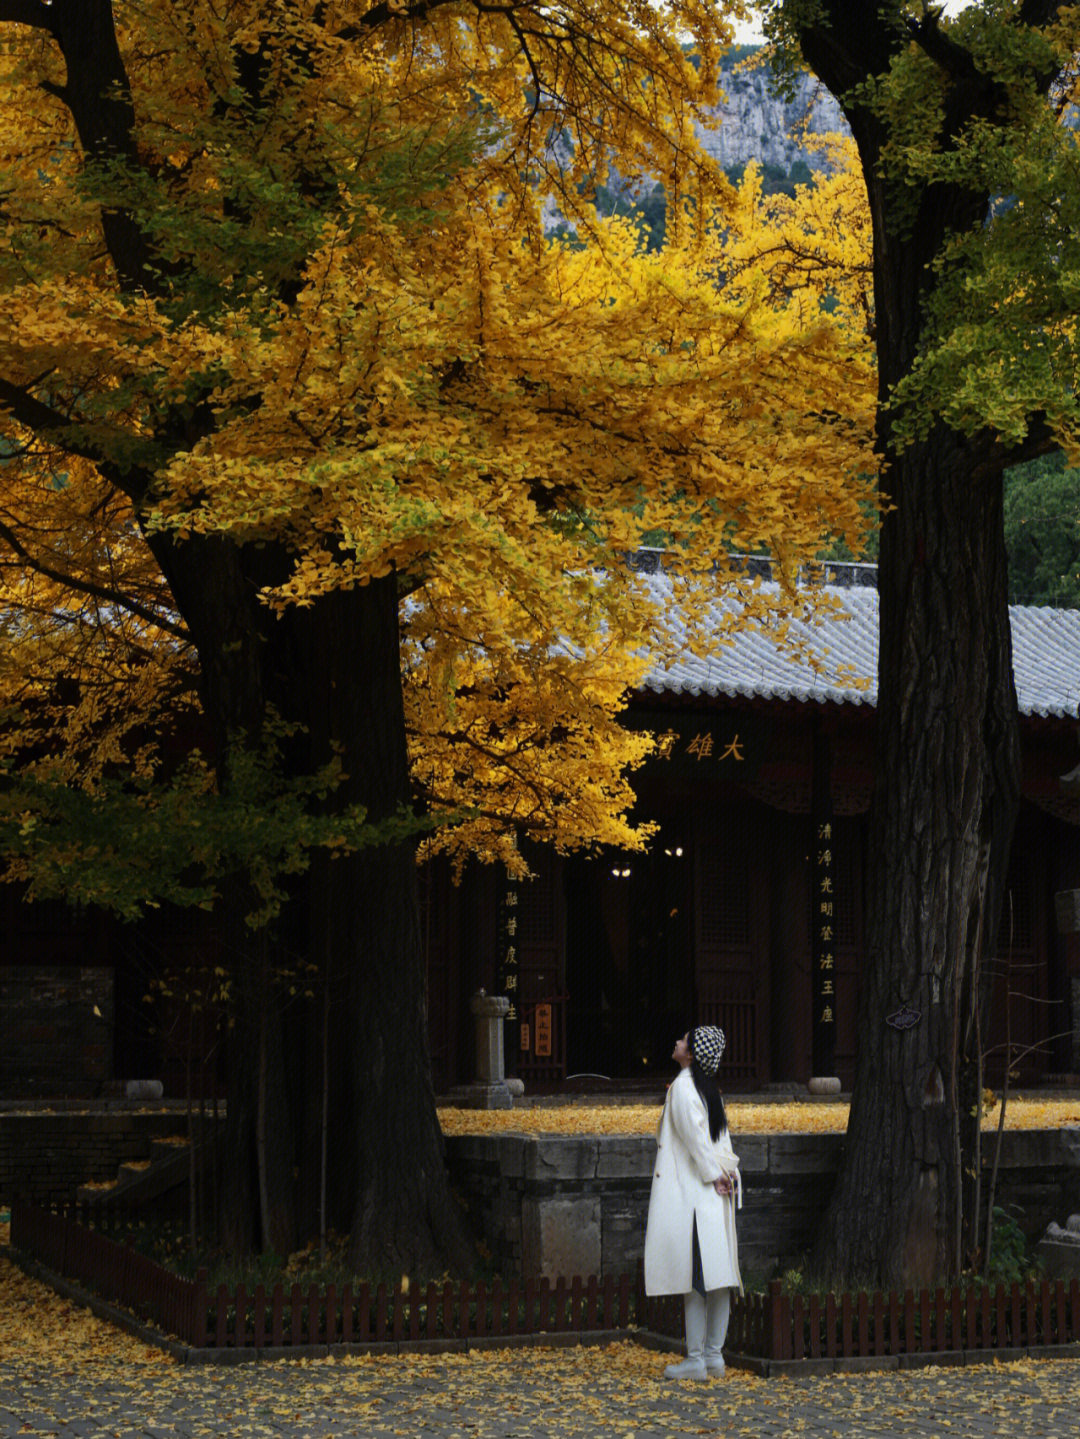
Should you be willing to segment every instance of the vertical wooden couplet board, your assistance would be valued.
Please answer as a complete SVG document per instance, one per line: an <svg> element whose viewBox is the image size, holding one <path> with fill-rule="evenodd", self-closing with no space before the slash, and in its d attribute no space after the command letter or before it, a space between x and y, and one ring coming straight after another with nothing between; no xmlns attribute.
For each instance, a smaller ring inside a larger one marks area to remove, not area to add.
<svg viewBox="0 0 1080 1439"><path fill-rule="evenodd" d="M497 913L496 955L497 959L496 994L505 995L510 1001L504 1032L504 1055L507 1074L517 1074L518 1059L522 1051L528 1051L533 1041L521 1010L520 989L519 885L517 880L504 869L500 873Z"/></svg>
<svg viewBox="0 0 1080 1439"><path fill-rule="evenodd" d="M813 1022L812 1027L812 1074L818 1077L833 1077L835 1072L836 1026L836 975L838 899L836 893L835 832L830 785L831 745L818 720L814 726L811 819L813 828L810 855L810 884Z"/></svg>

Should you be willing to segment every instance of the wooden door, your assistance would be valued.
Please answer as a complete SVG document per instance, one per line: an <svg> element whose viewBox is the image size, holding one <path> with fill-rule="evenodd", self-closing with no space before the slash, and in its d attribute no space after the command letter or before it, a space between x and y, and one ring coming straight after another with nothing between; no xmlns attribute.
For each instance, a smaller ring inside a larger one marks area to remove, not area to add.
<svg viewBox="0 0 1080 1439"><path fill-rule="evenodd" d="M724 1030L727 1042L720 1072L722 1083L751 1087L769 1080L768 1043L769 930L765 857L768 833L762 817L745 808L728 805L721 822L701 825L694 855L697 1022L717 1025Z"/></svg>

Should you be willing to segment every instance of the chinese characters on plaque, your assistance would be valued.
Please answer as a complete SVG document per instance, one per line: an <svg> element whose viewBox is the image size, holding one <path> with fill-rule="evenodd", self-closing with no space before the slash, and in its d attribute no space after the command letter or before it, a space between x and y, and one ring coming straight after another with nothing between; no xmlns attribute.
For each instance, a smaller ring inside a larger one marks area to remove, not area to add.
<svg viewBox="0 0 1080 1439"><path fill-rule="evenodd" d="M737 733L726 739L715 739L711 729L698 729L690 739L671 728L656 736L657 746L655 755L657 759L670 761L678 756L691 758L698 763L705 761L721 762L730 759L740 763L745 760L744 748Z"/></svg>
<svg viewBox="0 0 1080 1439"><path fill-rule="evenodd" d="M756 713L704 715L673 706L652 708L637 708L625 718L632 729L646 731L652 736L653 748L645 762L657 776L674 783L693 774L695 778L714 776L718 781L743 783L756 775L768 753L771 729L769 720Z"/></svg>
<svg viewBox="0 0 1080 1439"><path fill-rule="evenodd" d="M552 1053L552 1005L547 1002L536 1004L534 1013L535 1023L535 1054L538 1058L543 1057L550 1057Z"/></svg>
<svg viewBox="0 0 1080 1439"><path fill-rule="evenodd" d="M518 936L519 914L519 888L517 879L503 871L497 909L497 960L496 993L506 995L510 1002L505 1033L506 1057L508 1061L521 1050L529 1049L528 1025L519 1023L519 941Z"/></svg>

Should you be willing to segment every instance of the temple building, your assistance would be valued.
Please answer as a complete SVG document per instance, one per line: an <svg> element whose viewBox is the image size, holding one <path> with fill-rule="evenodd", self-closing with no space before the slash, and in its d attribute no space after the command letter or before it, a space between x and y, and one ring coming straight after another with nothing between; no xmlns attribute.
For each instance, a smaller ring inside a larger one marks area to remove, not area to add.
<svg viewBox="0 0 1080 1439"><path fill-rule="evenodd" d="M511 1064L527 1082L550 1084L599 1076L629 1082L668 1072L672 1040L694 1022L718 1023L728 1036L722 1076L730 1087L757 1087L812 1077L814 1020L827 1019L833 1071L848 1088L854 1075L857 988L864 941L866 824L873 780L878 602L873 566L834 566L841 615L816 627L794 624L807 658L795 659L761 631L745 631L707 660L691 656L651 673L632 701L627 722L660 735L659 753L634 776L638 818L656 821L660 830L649 855L609 854L583 859L530 850L535 880L510 887L516 919L512 938L505 933L506 899L497 876L474 873L456 897L432 874L432 903L459 913L430 955L433 984L443 1001L432 1005L432 1044L444 1083L460 1072L470 1038L461 998L478 985L513 998L516 1024L506 1032ZM1080 1022L1080 946L1055 925L1055 894L1080 887L1080 788L1067 778L1080 758L1080 611L1013 607L1011 617L1023 756L1023 793L997 950L987 1074L1003 1070L1006 1035L1025 1081L1080 1070L1075 1029ZM510 938L516 966L504 964Z"/></svg>

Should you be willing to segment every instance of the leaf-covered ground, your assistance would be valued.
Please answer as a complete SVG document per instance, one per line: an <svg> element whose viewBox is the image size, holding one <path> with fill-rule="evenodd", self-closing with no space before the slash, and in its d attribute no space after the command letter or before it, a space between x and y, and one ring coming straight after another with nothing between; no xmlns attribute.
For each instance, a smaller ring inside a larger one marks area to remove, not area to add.
<svg viewBox="0 0 1080 1439"><path fill-rule="evenodd" d="M625 1342L601 1348L495 1350L465 1355L386 1356L207 1368L183 1367L51 1294L0 1256L0 1439L48 1434L70 1439L233 1439L380 1439L390 1435L434 1439L585 1439L705 1435L720 1439L894 1439L1022 1436L1026 1439L1062 1439L1075 1433L1080 1363L1048 1361L894 1373L765 1380L736 1371L708 1384L675 1385L662 1376L669 1357Z"/></svg>
<svg viewBox="0 0 1080 1439"><path fill-rule="evenodd" d="M86 1367L126 1365L170 1369L173 1363L159 1350L133 1338L94 1317L91 1312L55 1294L52 1290L23 1273L0 1252L0 1374L6 1366L22 1367L40 1365L50 1370L72 1374ZM3 1410L4 1385L0 1379L0 1414ZM7 1232L0 1232L0 1243L7 1243Z"/></svg>
<svg viewBox="0 0 1080 1439"><path fill-rule="evenodd" d="M484 1111L447 1108L439 1109L439 1119L445 1135L486 1133L652 1135L659 1115L659 1100L651 1104L611 1106L565 1105ZM815 1102L757 1103L732 1099L726 1106L733 1135L752 1133L841 1133L847 1128L848 1104ZM1070 1100L1011 1097L1006 1104L1006 1129L1042 1129L1080 1123L1080 1096ZM984 1119L984 1129L995 1130L999 1118L996 1104Z"/></svg>

